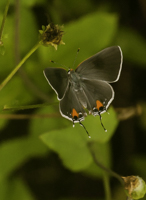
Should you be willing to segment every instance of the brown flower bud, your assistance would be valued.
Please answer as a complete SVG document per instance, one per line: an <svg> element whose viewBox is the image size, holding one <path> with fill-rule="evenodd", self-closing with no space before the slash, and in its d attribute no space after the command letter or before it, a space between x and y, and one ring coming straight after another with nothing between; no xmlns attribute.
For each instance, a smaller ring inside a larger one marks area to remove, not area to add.
<svg viewBox="0 0 146 200"><path fill-rule="evenodd" d="M124 180L126 192L127 194L130 198L131 199L135 200L138 199L143 198L146 192L146 185L144 181L141 177L137 176L129 176L125 177L122 177L123 181Z"/></svg>
<svg viewBox="0 0 146 200"><path fill-rule="evenodd" d="M42 45L47 46L51 45L52 46L57 50L57 46L60 44L65 44L62 40L63 33L62 29L63 28L57 25L55 25L51 23L52 24L50 24L45 27L46 26L42 26L42 30L39 30L40 34L40 37Z"/></svg>

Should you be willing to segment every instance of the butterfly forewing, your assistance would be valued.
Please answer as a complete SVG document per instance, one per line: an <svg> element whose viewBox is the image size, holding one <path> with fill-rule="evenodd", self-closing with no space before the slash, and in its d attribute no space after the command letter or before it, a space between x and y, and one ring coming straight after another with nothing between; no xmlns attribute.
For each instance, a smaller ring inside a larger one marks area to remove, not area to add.
<svg viewBox="0 0 146 200"><path fill-rule="evenodd" d="M79 73L82 79L86 79L93 80L93 79L106 81L109 82L114 82L118 80L121 71L123 58L121 48L117 46L113 46L105 49L89 58L84 61L76 68L76 72Z"/></svg>
<svg viewBox="0 0 146 200"><path fill-rule="evenodd" d="M66 70L62 68L47 68L44 70L44 74L48 82L52 88L56 93L59 100L60 100L64 97L66 90L68 86L69 81L68 80L68 75Z"/></svg>

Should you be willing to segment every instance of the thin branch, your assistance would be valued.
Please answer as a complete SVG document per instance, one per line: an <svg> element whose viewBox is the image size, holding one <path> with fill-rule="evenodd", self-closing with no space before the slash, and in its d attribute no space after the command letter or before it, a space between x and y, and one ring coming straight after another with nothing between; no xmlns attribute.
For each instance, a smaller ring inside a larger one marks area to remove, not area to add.
<svg viewBox="0 0 146 200"><path fill-rule="evenodd" d="M3 110L4 111L11 111L22 110L26 110L31 109L40 108L48 106L52 106L53 105L58 104L58 102L53 102L55 103L47 103L41 104L27 105L21 106L11 107L7 105L4 105Z"/></svg>
<svg viewBox="0 0 146 200"><path fill-rule="evenodd" d="M0 114L0 119L6 119L19 120L30 119L45 118L53 118L51 117L56 118L60 117L60 115L58 114L54 114L56 113L52 114Z"/></svg>
<svg viewBox="0 0 146 200"><path fill-rule="evenodd" d="M15 6L16 4L15 9L15 57L16 63L17 65L20 61L20 39L19 41L20 37L20 22L21 18L20 13L20 0L15 0ZM41 91L41 89L40 89L36 86L25 72L22 67L19 71L19 75L20 75L27 88L35 95L40 99L44 101L50 101L50 99L48 95Z"/></svg>
<svg viewBox="0 0 146 200"><path fill-rule="evenodd" d="M103 172L103 179L105 191L106 196L106 200L111 200L111 195L110 185L109 181L110 183L109 179L109 175L105 172Z"/></svg>
<svg viewBox="0 0 146 200"><path fill-rule="evenodd" d="M0 86L0 90L4 88L4 87L10 80L14 75L20 68L29 57L36 51L41 44L41 42L38 42L26 55L19 63L12 71L5 79L1 84Z"/></svg>
<svg viewBox="0 0 146 200"><path fill-rule="evenodd" d="M105 167L105 166L100 163L96 157L95 153L92 148L93 142L89 142L88 144L90 152L91 152L93 158L95 163L97 163L95 164L106 172L110 174L112 176L118 179L122 185L123 186L124 186L124 182L120 175L116 173L110 169Z"/></svg>

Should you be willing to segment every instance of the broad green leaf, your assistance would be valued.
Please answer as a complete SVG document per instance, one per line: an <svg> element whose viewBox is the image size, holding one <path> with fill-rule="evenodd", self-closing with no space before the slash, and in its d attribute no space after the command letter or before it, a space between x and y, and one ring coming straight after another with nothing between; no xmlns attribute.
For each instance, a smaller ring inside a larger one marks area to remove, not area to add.
<svg viewBox="0 0 146 200"><path fill-rule="evenodd" d="M20 54L21 60L25 55L38 41L38 31L36 27L36 22L33 13L32 14L31 10L27 9L24 7L21 8L20 27L20 31L18 41L17 41L14 40L15 36L14 32L15 26L14 28L15 20L14 14L8 15L6 21L6 23L4 29L4 33L2 34L7 34L7 37L3 38L3 41L5 49L5 55L0 57L1 63L0 70L1 78L3 74L4 76L4 78L13 70L16 65L15 60L15 50L14 52L15 44L17 42L19 42ZM23 69L25 65L26 64L23 64Z"/></svg>
<svg viewBox="0 0 146 200"><path fill-rule="evenodd" d="M118 124L118 120L116 116L116 114L112 107L109 109L107 114L107 112L103 114L102 115L102 122L103 124L107 130L107 132L106 133L101 125L101 124L99 116L94 117L94 116L91 115L86 117L85 121L83 123L90 134L91 136L91 140L96 141L100 143L105 143L109 141L114 133L116 129Z"/></svg>
<svg viewBox="0 0 146 200"><path fill-rule="evenodd" d="M111 144L107 143L102 144L98 142L94 142L92 147L94 150L95 156L96 154L96 159L104 166L107 168L111 168L111 152L110 145ZM102 179L103 175L103 169L102 169L98 166L96 166L98 165L94 163L96 162L92 162L90 166L82 172L84 173L88 176L92 176L93 178L97 178L101 177Z"/></svg>
<svg viewBox="0 0 146 200"><path fill-rule="evenodd" d="M31 7L34 6L38 5L38 6L42 4L45 4L46 0L40 0L42 1L38 0L22 0L22 5L25 6Z"/></svg>
<svg viewBox="0 0 146 200"><path fill-rule="evenodd" d="M113 14L103 13L98 12L96 13L89 14L75 21L71 22L68 24L64 25L64 29L63 29L65 33L63 37L63 41L65 42L65 45L60 45L58 46L58 50L56 51L52 48L47 48L43 47L39 48L39 54L41 62L42 64L43 62L44 68L47 64L47 66L51 65L49 62L50 59L58 62L67 66L68 67L72 67L75 57L77 49L80 48L80 52L78 56L76 64L86 59L100 50L110 45L117 31L117 25L118 19L117 15Z"/></svg>
<svg viewBox="0 0 146 200"><path fill-rule="evenodd" d="M89 116L85 119L86 123L84 122L83 122L86 128L89 132L91 136L91 138L89 139L84 129L78 124L76 124L74 128L71 126L67 128L58 129L46 132L46 133L40 136L40 137L43 141L43 142L47 144L49 148L56 152L60 157L65 166L70 169L74 171L79 171L84 169L88 167L92 162L92 158L89 151L87 144L88 141L97 141L102 143L106 142L110 139L114 132L117 125L117 120L114 112L111 108L110 110L110 118L108 114L106 115L108 116L104 121L105 123L109 129L109 131L105 133L102 127L101 126L99 119L97 121L97 117Z"/></svg>
<svg viewBox="0 0 146 200"><path fill-rule="evenodd" d="M89 150L86 144L87 140L89 140L87 136L80 126L77 125L78 128L74 128L70 127L62 129L56 130L51 131L40 136L43 142L47 144L49 148L56 152L62 160L63 164L68 168L73 171L78 171L82 170L86 168L91 164L92 160Z"/></svg>
<svg viewBox="0 0 146 200"><path fill-rule="evenodd" d="M62 129L68 126L71 126L72 129L72 123L68 120L64 120L64 119L59 112L59 104L57 103L56 105L52 104L52 105L41 108L36 111L36 114L39 115L49 115L49 117L44 117L36 119L34 119L30 120L30 127L29 131L32 136L35 137L39 136L43 133L58 129Z"/></svg>
<svg viewBox="0 0 146 200"><path fill-rule="evenodd" d="M60 24L62 23L62 19L67 19L69 21L73 19L71 18L77 18L82 15L92 12L94 8L91 1L89 0L71 1L65 0L63 1L57 0L52 2L53 4L48 7L48 13L50 13L52 21Z"/></svg>
<svg viewBox="0 0 146 200"><path fill-rule="evenodd" d="M123 53L125 61L126 59L133 63L143 67L146 66L146 58L145 54L146 50L146 40L137 32L131 29L126 28L122 27L123 28L120 28L117 35L115 40L117 44L121 46Z"/></svg>
<svg viewBox="0 0 146 200"><path fill-rule="evenodd" d="M20 178L14 178L16 179L6 180L2 181L4 182L0 182L0 199L3 200L15 200L20 198L22 200L33 200L35 199L29 189Z"/></svg>
<svg viewBox="0 0 146 200"><path fill-rule="evenodd" d="M2 143L0 147L0 163L1 161L0 168L0 181L4 180L7 177L15 170L18 168L32 157L37 156L41 156L47 153L48 151L44 144L37 138L28 138L30 137L26 138L15 139L5 142Z"/></svg>
<svg viewBox="0 0 146 200"><path fill-rule="evenodd" d="M24 83L21 78L20 79L17 75L11 79L7 84L0 92L0 110L3 110L3 106L5 105L14 106L28 104L33 100L34 100L34 98L31 93L26 87Z"/></svg>
<svg viewBox="0 0 146 200"><path fill-rule="evenodd" d="M25 56L24 55L38 42L38 31L37 29L35 17L32 11L24 6L24 7L21 8L20 29L20 45L19 43L20 47L21 55Z"/></svg>

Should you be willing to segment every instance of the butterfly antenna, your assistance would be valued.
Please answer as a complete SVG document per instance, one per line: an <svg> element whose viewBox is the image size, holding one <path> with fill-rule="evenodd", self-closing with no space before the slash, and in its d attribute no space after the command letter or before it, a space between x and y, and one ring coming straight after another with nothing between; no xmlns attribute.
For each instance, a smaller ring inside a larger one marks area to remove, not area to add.
<svg viewBox="0 0 146 200"><path fill-rule="evenodd" d="M49 61L60 66L68 70L69 70L66 66L56 62L52 60Z"/></svg>
<svg viewBox="0 0 146 200"><path fill-rule="evenodd" d="M102 118L100 113L99 112L100 121L103 128L106 133L107 131L107 130L104 126L102 122Z"/></svg>
<svg viewBox="0 0 146 200"><path fill-rule="evenodd" d="M88 132L84 125L79 121L79 123L85 130L89 138L91 138L91 137Z"/></svg>
<svg viewBox="0 0 146 200"><path fill-rule="evenodd" d="M80 48L78 48L75 59L73 65L73 69L75 64L79 51L80 51Z"/></svg>

